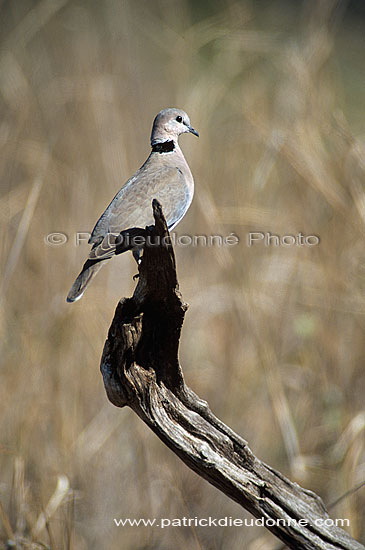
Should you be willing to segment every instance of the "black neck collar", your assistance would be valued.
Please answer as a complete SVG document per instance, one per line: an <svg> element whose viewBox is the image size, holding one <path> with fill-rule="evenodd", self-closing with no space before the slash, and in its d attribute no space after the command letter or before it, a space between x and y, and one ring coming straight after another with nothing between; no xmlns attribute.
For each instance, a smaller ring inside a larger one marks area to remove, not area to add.
<svg viewBox="0 0 365 550"><path fill-rule="evenodd" d="M156 143L152 145L152 152L165 153L171 152L175 149L175 145L174 141L170 140L168 141L167 141Z"/></svg>

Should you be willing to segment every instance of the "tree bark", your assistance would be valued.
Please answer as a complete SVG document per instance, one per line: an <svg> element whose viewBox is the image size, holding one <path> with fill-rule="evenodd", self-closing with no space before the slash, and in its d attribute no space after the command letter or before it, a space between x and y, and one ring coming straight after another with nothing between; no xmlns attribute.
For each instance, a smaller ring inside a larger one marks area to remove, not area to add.
<svg viewBox="0 0 365 550"><path fill-rule="evenodd" d="M178 358L178 349L182 326L187 306L182 300L178 287L174 254L162 209L157 201L152 201L155 225L141 231L147 240L139 270L139 279L133 297L119 301L105 344L101 362L101 370L108 399L117 407L130 406L154 433L194 471L258 518L263 518L266 527L291 549L361 550L365 548L341 528L322 523L330 518L320 497L292 482L256 457L243 439L213 415L206 402L202 400L185 384Z"/></svg>

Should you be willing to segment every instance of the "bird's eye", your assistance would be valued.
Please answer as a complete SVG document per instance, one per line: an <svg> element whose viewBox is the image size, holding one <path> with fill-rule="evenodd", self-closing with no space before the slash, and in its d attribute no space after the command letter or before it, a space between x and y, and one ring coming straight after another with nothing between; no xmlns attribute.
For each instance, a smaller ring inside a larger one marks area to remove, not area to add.
<svg viewBox="0 0 365 550"><path fill-rule="evenodd" d="M181 123L183 119L182 118L181 116L177 116L176 119L177 122Z"/></svg>

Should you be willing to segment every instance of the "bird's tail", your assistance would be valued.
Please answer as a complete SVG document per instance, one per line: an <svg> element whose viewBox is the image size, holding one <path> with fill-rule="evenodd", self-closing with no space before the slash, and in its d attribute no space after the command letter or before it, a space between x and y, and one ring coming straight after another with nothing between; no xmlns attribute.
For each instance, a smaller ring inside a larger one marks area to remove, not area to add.
<svg viewBox="0 0 365 550"><path fill-rule="evenodd" d="M73 284L72 287L67 296L67 302L74 302L81 298L87 287L93 278L98 272L101 268L105 264L107 260L96 261L87 260L84 265L80 273Z"/></svg>

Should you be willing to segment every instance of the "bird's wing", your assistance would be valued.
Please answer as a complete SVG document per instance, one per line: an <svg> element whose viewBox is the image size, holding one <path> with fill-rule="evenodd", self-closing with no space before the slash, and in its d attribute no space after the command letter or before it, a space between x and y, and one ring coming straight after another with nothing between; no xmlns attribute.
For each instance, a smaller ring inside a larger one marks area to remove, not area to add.
<svg viewBox="0 0 365 550"><path fill-rule="evenodd" d="M129 228L138 227L143 228L149 225L153 224L152 201L155 198L161 203L166 220L169 227L175 226L185 213L191 201L191 194L186 179L181 169L173 165L154 165L147 162L142 167L122 188L117 194L99 219L93 231L89 242L94 244L89 257L93 259L107 258L113 255L115 250L115 237L122 231Z"/></svg>

